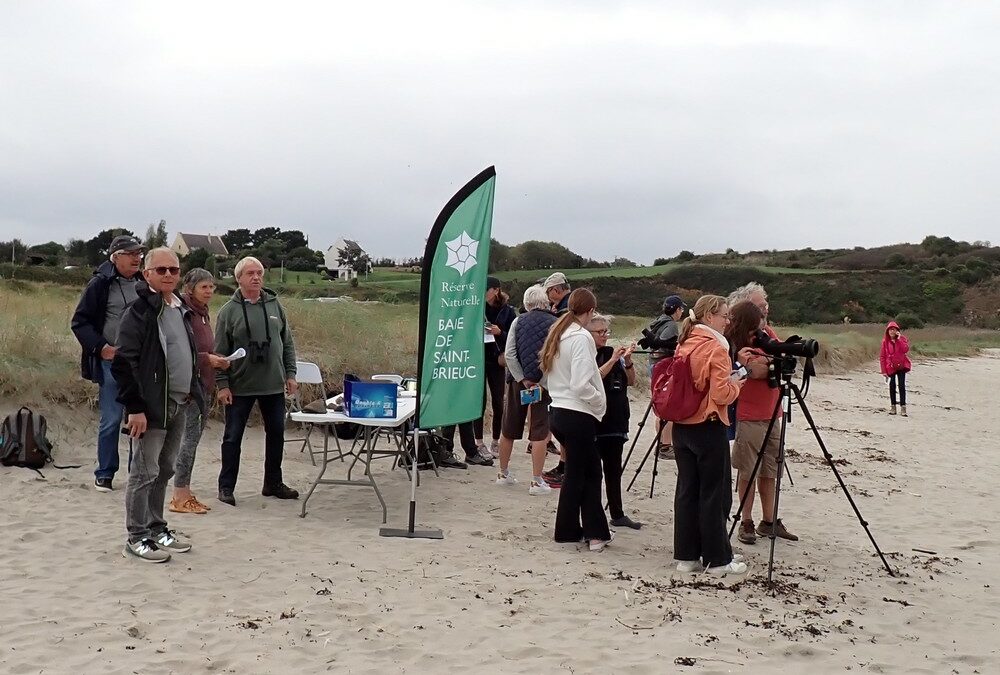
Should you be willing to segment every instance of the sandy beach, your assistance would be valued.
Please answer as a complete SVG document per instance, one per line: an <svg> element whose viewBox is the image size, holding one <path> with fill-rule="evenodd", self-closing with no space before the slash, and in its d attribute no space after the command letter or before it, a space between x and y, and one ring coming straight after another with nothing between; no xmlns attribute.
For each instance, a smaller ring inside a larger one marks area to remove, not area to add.
<svg viewBox="0 0 1000 675"><path fill-rule="evenodd" d="M221 424L212 423L200 447L192 488L213 510L205 516L168 514L170 524L195 545L163 566L122 558L124 473L111 494L98 494L91 485L96 412L37 408L48 416L58 462L86 465L70 471L45 470L45 481L28 469L0 468L0 598L0 671L7 673L373 673L418 672L694 672L995 672L1000 662L996 637L1000 617L998 541L990 526L1000 468L995 439L1000 353L978 358L917 363L910 380L910 418L886 416L887 398L878 369L815 380L807 401L854 497L898 576L887 575L797 410L789 435L789 465L795 486L783 485L781 515L801 541L777 543L774 591L766 586L767 539L736 548L749 559L750 574L723 582L672 571L673 464L661 464L653 499L649 499L649 466L626 497L626 512L646 525L641 531L619 530L614 544L600 554L551 541L556 498L527 495L528 459L519 443L512 464L523 485L513 488L496 487L491 467L427 474L419 494L418 523L444 529L443 542L379 538L381 511L371 490L320 486L304 519L298 517L300 503L261 498L262 436L258 426L247 434L235 509L215 501ZM390 507L390 525L404 526L409 492L405 474L383 461L374 469ZM304 492L317 470L289 444L284 467L286 482ZM645 408L645 400L634 401L634 424ZM4 401L0 414L16 409L15 401ZM640 458L635 456L625 476L626 484Z"/></svg>

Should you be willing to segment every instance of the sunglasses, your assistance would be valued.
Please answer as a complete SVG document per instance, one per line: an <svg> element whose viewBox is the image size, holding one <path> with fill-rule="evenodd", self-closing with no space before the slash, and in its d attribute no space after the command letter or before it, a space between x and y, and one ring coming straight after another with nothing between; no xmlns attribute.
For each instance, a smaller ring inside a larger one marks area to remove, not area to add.
<svg viewBox="0 0 1000 675"><path fill-rule="evenodd" d="M180 267L176 266L156 266L151 269L161 276L165 276L169 273L171 275L175 276L179 275L180 271Z"/></svg>

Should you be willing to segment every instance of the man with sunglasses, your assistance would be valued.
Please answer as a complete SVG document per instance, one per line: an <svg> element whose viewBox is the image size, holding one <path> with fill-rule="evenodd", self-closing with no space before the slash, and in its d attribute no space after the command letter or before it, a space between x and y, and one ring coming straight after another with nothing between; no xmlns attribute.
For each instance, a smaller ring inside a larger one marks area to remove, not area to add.
<svg viewBox="0 0 1000 675"><path fill-rule="evenodd" d="M120 325L117 348L110 368L119 388L118 399L128 413L126 430L134 444L125 499L128 539L122 553L126 557L133 556L142 561L159 563L168 561L173 553L188 552L192 545L181 541L168 528L163 514L167 484L172 476L187 416L201 414L205 407L189 310L174 293L180 278L179 258L168 248L162 247L151 250L145 259L144 280L136 288L137 298L126 311Z"/></svg>
<svg viewBox="0 0 1000 675"><path fill-rule="evenodd" d="M218 401L225 405L225 428L221 451L222 465L218 482L218 500L235 507L236 503L234 492L238 476L243 435L251 412L255 404L260 408L265 434L265 457L262 496L283 499L298 499L298 492L282 482L282 465L284 444L285 396L296 393L296 356L292 333L284 310L275 293L263 286L264 267L255 257L245 257L236 264L234 273L239 287L218 313L216 332L216 353L229 355L240 348L246 349L246 356L235 362L229 370L219 370L216 375Z"/></svg>
<svg viewBox="0 0 1000 675"><path fill-rule="evenodd" d="M109 258L97 269L83 293L72 318L71 328L82 349L81 360L81 376L99 385L99 398L100 420L97 444L97 467L95 471L95 488L100 492L112 492L113 479L119 467L119 430L122 419L122 407L117 401L118 387L111 373L111 362L115 354L120 321L126 309L136 298L136 284L142 279L139 270L145 248L139 240L129 235L120 235L113 239L108 250Z"/></svg>

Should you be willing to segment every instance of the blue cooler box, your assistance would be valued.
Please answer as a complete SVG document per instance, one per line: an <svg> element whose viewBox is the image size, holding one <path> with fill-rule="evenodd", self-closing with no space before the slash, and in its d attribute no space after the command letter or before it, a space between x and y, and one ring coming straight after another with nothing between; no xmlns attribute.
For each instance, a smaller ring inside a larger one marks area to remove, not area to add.
<svg viewBox="0 0 1000 675"><path fill-rule="evenodd" d="M388 419L395 418L397 414L397 396L398 388L396 384L391 382L367 382L346 380L344 384L344 397L345 409L349 417L358 418L369 418Z"/></svg>

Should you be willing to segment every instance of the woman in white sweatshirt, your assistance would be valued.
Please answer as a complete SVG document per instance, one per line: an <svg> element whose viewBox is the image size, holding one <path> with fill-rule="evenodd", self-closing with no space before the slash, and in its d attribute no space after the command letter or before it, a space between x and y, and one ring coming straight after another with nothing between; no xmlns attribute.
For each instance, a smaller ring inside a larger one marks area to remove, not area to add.
<svg viewBox="0 0 1000 675"><path fill-rule="evenodd" d="M596 309L597 302L593 293L586 289L577 289L569 296L568 309L551 328L541 352L542 385L551 396L550 425L553 433L566 450L565 476L561 488L555 526L555 541L560 542L589 541L591 551L601 551L612 538L601 501L602 466L596 440L597 424L606 412L606 397L602 380L596 362L596 344L587 327Z"/></svg>

